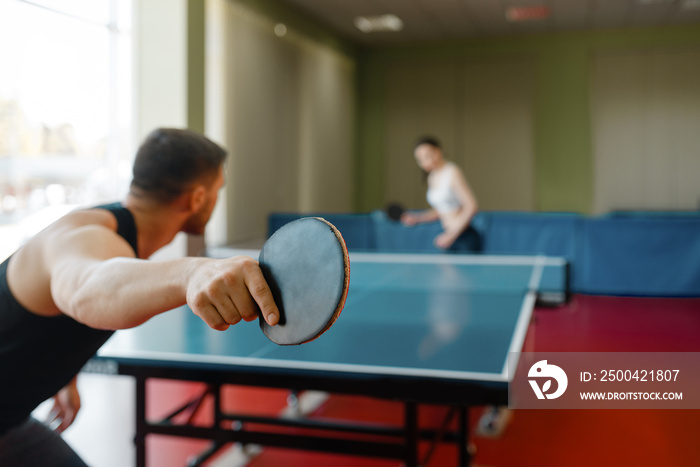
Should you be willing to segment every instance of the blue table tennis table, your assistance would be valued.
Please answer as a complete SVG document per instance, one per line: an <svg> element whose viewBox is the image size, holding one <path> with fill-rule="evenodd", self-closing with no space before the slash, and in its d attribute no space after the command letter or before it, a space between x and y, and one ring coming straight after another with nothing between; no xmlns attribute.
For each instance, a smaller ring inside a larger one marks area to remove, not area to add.
<svg viewBox="0 0 700 467"><path fill-rule="evenodd" d="M536 301L562 302L568 293L568 266L562 258L508 256L351 253L350 289L344 310L335 325L315 341L299 346L279 346L270 342L254 323L241 323L222 333L210 329L186 307L167 312L134 329L116 332L88 366L108 372L136 377L136 465L145 466L146 435L155 434L210 439L213 447L191 464L198 466L225 444L236 443L320 451L402 460L407 466L419 465L418 442L428 439L458 444L458 465L468 465L471 457L468 448L468 408L486 405L507 405L509 374L507 366L509 352L521 352ZM403 426L363 425L349 421L277 418L226 413L221 408L220 391L224 384L287 389L296 392L311 390L395 400L404 403ZM214 399L213 425L204 427L173 423L173 418L198 403L189 400L162 421L146 419L146 382L150 378L207 382L207 394ZM443 405L450 408L444 427L457 425L457 430L420 428L417 411L422 404ZM213 256L244 254L257 258L257 251L219 250Z"/></svg>

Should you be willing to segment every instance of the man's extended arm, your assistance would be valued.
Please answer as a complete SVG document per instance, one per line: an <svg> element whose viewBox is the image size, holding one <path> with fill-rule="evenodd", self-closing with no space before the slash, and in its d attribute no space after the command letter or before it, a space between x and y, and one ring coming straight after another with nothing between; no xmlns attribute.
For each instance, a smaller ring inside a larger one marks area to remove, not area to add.
<svg viewBox="0 0 700 467"><path fill-rule="evenodd" d="M187 303L198 316L214 329L222 330L242 319L248 321L255 319L261 311L269 324L277 324L279 313L256 260L244 257L219 260L208 258L183 258L167 261L151 261L136 259L124 241L110 229L102 226L88 225L55 237L51 254L46 255L46 263L51 279L51 295L56 306L64 313L89 326L104 329L120 329L136 326L158 314Z"/></svg>

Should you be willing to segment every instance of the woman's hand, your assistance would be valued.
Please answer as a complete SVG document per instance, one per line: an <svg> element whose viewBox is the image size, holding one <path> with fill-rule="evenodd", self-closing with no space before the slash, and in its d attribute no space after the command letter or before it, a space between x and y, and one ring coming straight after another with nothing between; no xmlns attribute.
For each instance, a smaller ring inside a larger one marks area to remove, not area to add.
<svg viewBox="0 0 700 467"><path fill-rule="evenodd" d="M408 226L412 226L418 224L420 221L419 217L416 213L406 212L401 215L400 221L405 225Z"/></svg>
<svg viewBox="0 0 700 467"><path fill-rule="evenodd" d="M451 231L446 231L436 236L434 241L434 245L439 248L445 250L449 249L452 246L459 236L459 233L449 232Z"/></svg>

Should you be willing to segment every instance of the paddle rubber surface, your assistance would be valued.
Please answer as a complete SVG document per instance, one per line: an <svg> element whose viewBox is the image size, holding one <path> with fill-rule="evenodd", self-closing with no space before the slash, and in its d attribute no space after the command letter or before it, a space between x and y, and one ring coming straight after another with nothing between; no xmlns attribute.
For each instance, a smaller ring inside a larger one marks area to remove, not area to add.
<svg viewBox="0 0 700 467"><path fill-rule="evenodd" d="M334 226L322 218L308 217L288 223L275 232L267 241L260 252L259 261L262 272L271 289L281 314L279 323L274 326L269 326L261 316L260 328L271 341L281 345L297 345L313 340L328 330L338 317L344 305L349 286L350 268L348 251L341 234Z"/></svg>

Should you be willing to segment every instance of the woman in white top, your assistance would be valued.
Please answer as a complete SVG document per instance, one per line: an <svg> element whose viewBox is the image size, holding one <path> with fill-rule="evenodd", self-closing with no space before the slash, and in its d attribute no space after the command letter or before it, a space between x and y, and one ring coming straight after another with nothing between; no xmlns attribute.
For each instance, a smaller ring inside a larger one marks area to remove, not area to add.
<svg viewBox="0 0 700 467"><path fill-rule="evenodd" d="M402 215L401 220L405 225L413 225L426 222L440 221L443 229L442 233L435 238L434 243L439 249L455 249L457 243L466 243L465 249L473 250L479 247L478 235L473 228L469 228L471 220L478 210L477 201L462 172L454 163L445 160L439 143L435 138L425 137L419 140L415 147L414 154L417 164L427 175L427 199L432 209L418 212L407 212Z"/></svg>

